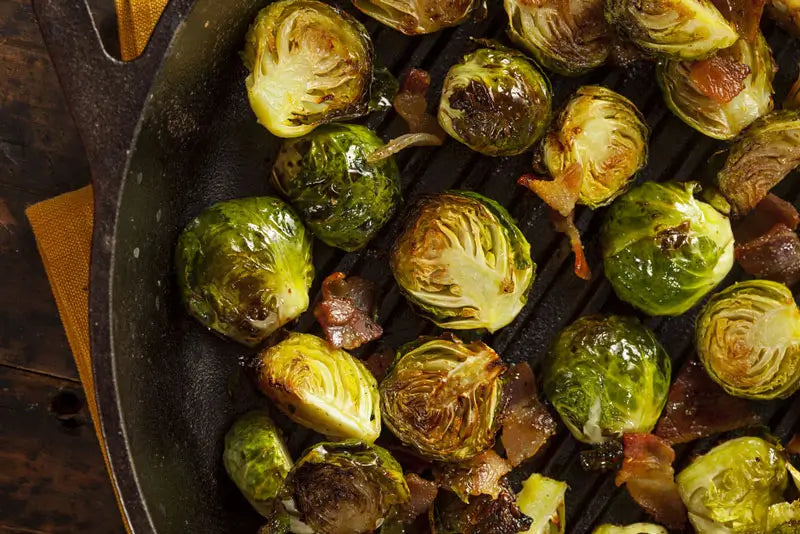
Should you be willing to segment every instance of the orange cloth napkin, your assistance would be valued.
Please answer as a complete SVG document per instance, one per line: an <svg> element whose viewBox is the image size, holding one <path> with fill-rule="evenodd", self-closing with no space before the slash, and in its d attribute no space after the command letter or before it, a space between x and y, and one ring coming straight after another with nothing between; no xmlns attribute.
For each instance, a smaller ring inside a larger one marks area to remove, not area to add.
<svg viewBox="0 0 800 534"><path fill-rule="evenodd" d="M66 333L86 396L88 406L107 466L109 466L105 443L97 422L98 411L96 403L89 342L88 295L90 251L93 226L93 192L90 186L32 205L26 210ZM154 27L168 0L115 0L117 11L122 60L129 60L138 56L145 48Z"/></svg>

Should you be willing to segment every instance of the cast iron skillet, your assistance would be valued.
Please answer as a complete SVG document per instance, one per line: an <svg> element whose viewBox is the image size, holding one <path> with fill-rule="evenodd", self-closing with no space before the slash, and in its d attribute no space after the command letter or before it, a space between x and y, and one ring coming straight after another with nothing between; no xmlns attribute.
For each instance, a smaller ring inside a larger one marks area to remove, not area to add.
<svg viewBox="0 0 800 534"><path fill-rule="evenodd" d="M248 24L266 0L171 0L143 56L130 64L113 60L104 52L84 0L33 0L42 31L82 137L92 169L96 205L91 274L90 322L94 373L103 434L127 519L135 532L253 533L260 523L225 475L220 460L223 434L235 415L264 401L252 391L242 365L253 353L208 333L187 317L176 294L172 271L172 255L177 233L208 204L231 198L269 193L268 172L279 142L257 124L246 101L243 85L245 73L238 56ZM579 315L601 311L631 314L635 311L615 298L602 273L597 234L602 215L585 210L578 217L595 277L589 284L574 277L566 241L552 231L540 202L513 184L516 177L530 169L529 156L494 159L479 156L451 140L443 148L410 150L400 156L405 199L448 188L474 189L507 205L530 240L539 273L527 306L513 324L486 339L509 362L530 360L536 370L551 337ZM624 93L643 111L653 131L650 163L638 179L687 179L698 174L710 155L722 145L691 130L667 111L656 88L651 66L626 71L605 69L575 80L552 76L558 104L584 83L600 83ZM626 492L615 487L612 474L585 473L578 464L579 445L562 430L516 480L533 470L570 482L567 504L569 532L584 533L600 522L628 523L645 518ZM415 65L431 70L435 95L448 68L470 47L469 36L501 36L506 22L501 3L494 1L488 20L424 37L407 38L359 15L373 34L379 60L397 74ZM403 219L401 213L362 254L345 254L316 243L317 280L338 269L378 281L383 294L380 317L388 332L383 342L392 347L435 330L408 307L392 282L385 255ZM673 358L675 374L691 352L691 333L695 312L681 317L646 319ZM768 22L762 27L783 69L776 80L777 96L785 94L800 53L798 45ZM779 437L786 439L800 420L800 403L760 403L755 406ZM387 138L404 132L402 122L390 113L379 113L364 121ZM295 452L315 436L299 429L288 437ZM680 464L711 440L678 449ZM795 200L800 191L787 182L779 194ZM306 313L297 328L313 329L313 319ZM724 284L730 283L742 274L736 270Z"/></svg>

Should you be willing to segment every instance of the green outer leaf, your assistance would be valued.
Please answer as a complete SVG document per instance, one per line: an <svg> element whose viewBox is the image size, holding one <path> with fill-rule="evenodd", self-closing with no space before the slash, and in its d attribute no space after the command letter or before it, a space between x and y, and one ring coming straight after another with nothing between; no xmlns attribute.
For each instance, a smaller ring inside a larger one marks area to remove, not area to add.
<svg viewBox="0 0 800 534"><path fill-rule="evenodd" d="M390 157L375 163L368 163L367 157L385 144L376 134L367 128L359 125L337 124L321 127L305 137L285 141L278 155L272 171L272 181L284 197L298 210L309 229L326 244L348 251L358 250L366 245L391 218L401 198L400 174L394 158Z"/></svg>
<svg viewBox="0 0 800 534"><path fill-rule="evenodd" d="M652 315L680 315L695 305L727 275L733 265L734 240L729 220L707 203L695 199L694 192L697 186L693 183L662 183L647 182L633 189L619 198L609 209L601 231L604 265L607 276L619 298Z"/></svg>
<svg viewBox="0 0 800 534"><path fill-rule="evenodd" d="M190 314L207 327L247 346L256 346L279 328L305 311L309 303L308 291L313 281L312 242L294 211L281 200L271 197L253 197L222 202L206 209L186 227L179 237L175 255L177 279L183 300Z"/></svg>
<svg viewBox="0 0 800 534"><path fill-rule="evenodd" d="M225 436L225 447L223 455L223 462L227 473L255 509L265 517L269 517L273 510L273 503L292 465L291 457L279 431L266 412L252 411L239 417Z"/></svg>
<svg viewBox="0 0 800 534"><path fill-rule="evenodd" d="M522 490L517 494L517 503L522 512L533 519L532 525L524 534L563 534L566 530L565 496L568 485L564 482L554 480L534 472L523 484Z"/></svg>
<svg viewBox="0 0 800 534"><path fill-rule="evenodd" d="M697 319L695 338L698 355L710 376L731 395L754 399L787 398L800 388L800 312L790 290L782 284L765 280L753 280L736 284L714 295L704 307Z"/></svg>
<svg viewBox="0 0 800 534"><path fill-rule="evenodd" d="M579 319L566 328L556 337L545 362L543 387L546 395L576 439L586 443L597 444L625 433L647 433L653 429L666 402L671 376L671 363L669 357L652 332L635 319L617 316L587 316Z"/></svg>
<svg viewBox="0 0 800 534"><path fill-rule="evenodd" d="M608 524L600 525L594 530L592 534L668 534L667 530L663 527L652 523L637 523L625 526L620 526Z"/></svg>

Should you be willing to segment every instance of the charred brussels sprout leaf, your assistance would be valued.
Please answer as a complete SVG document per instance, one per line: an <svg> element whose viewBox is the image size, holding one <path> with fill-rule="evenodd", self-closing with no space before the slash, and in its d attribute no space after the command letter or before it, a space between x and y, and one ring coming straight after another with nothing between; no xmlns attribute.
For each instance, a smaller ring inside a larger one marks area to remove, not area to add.
<svg viewBox="0 0 800 534"><path fill-rule="evenodd" d="M400 186L399 171L392 157L373 163L367 161L368 155L383 146L382 140L370 130L361 125L326 125L303 137L285 141L279 153L272 172L273 183L281 193L298 211L309 229L326 244L349 251L360 249L369 242L391 217L400 199Z"/></svg>
<svg viewBox="0 0 800 534"><path fill-rule="evenodd" d="M633 189L618 199L611 207L602 228L603 257L606 274L618 297L651 315L680 315L695 305L728 274L733 264L733 238L730 221L710 205L695 198L694 193L697 187L695 183L658 183L648 182Z"/></svg>
<svg viewBox="0 0 800 534"><path fill-rule="evenodd" d="M732 139L758 118L772 110L773 104L772 96L773 92L774 65L770 49L760 31L752 45L747 39L740 39L731 47L720 52L711 60L703 60L702 65L697 62L679 61L667 61L660 63L657 69L657 79L668 107L689 126L708 136L718 139ZM730 80L724 71L732 66L742 68L744 77L732 93L725 94L729 89L725 86L738 82ZM711 71L702 73L703 78L698 79L697 70L703 66ZM712 62L718 59L721 66L714 67Z"/></svg>
<svg viewBox="0 0 800 534"><path fill-rule="evenodd" d="M551 116L551 89L548 81L535 65L519 52L499 47L479 49L465 56L462 62L452 67L445 80L438 115L439 122L448 134L477 152L491 156L506 156L519 154L529 149L545 132Z"/></svg>
<svg viewBox="0 0 800 534"><path fill-rule="evenodd" d="M281 497L285 507L292 519L293 532L313 532L319 534L355 534L372 532L397 511L398 507L409 501L409 490L404 478L401 466L384 448L351 440L339 443L321 443L308 450L291 470L281 491Z"/></svg>
<svg viewBox="0 0 800 534"><path fill-rule="evenodd" d="M800 164L800 110L785 110L771 113L754 122L733 145L723 168L718 174L717 179L720 191L730 203L735 215L743 215L755 208L774 186L781 182L788 173Z"/></svg>
<svg viewBox="0 0 800 534"><path fill-rule="evenodd" d="M439 326L452 329L486 329L493 332L510 323L522 309L535 275L535 266L530 256L530 245L504 208L495 202L476 193L452 191L423 197L412 210L405 229L393 247L391 265L394 276L405 295Z"/></svg>
<svg viewBox="0 0 800 534"><path fill-rule="evenodd" d="M190 314L207 327L247 346L255 346L283 325L299 316L309 305L308 292L314 277L311 253L312 243L297 215L281 200L269 197L257 197L222 202L206 209L184 229L178 241L175 259L178 282L184 302Z"/></svg>
<svg viewBox="0 0 800 534"><path fill-rule="evenodd" d="M413 343L402 348L390 372L380 385L381 405L385 424L399 439L425 457L448 462L456 462L469 459L492 447L499 425L499 415L502 408L502 386L500 377L506 368L497 353L480 341L465 344L453 337Z"/></svg>
<svg viewBox="0 0 800 534"><path fill-rule="evenodd" d="M245 65L250 72L246 84L250 104L260 123L278 137L297 137L308 133L321 124L364 114L368 108L373 71L373 47L366 29L351 16L337 8L316 0L282 0L270 4L259 12L247 35L245 48L242 55Z"/></svg>
<svg viewBox="0 0 800 534"><path fill-rule="evenodd" d="M407 35L416 35L433 33L448 27L456 26L466 21L472 16L480 17L486 15L486 0L353 0L353 4L364 13L384 24Z"/></svg>
<svg viewBox="0 0 800 534"><path fill-rule="evenodd" d="M524 483L521 491L517 496L517 503L523 513L532 518L532 523L529 529L524 532L527 534L563 534L566 528L565 497L567 487L566 483L554 480L538 474L534 473Z"/></svg>
<svg viewBox="0 0 800 534"><path fill-rule="evenodd" d="M608 524L601 525L594 530L592 534L668 534L667 530L664 527L650 523L637 523L625 526L619 526Z"/></svg>
<svg viewBox="0 0 800 534"><path fill-rule="evenodd" d="M697 459L680 473L676 479L681 496L689 512L689 518L697 533L727 532L744 533L766 532L768 509L772 505L782 501L782 494L787 485L787 472L785 462L779 449L760 438L743 437L723 443Z"/></svg>
<svg viewBox="0 0 800 534"><path fill-rule="evenodd" d="M753 280L734 285L713 296L703 309L697 321L696 340L698 354L710 376L731 395L756 399L787 398L800 387L800 312L790 290L782 284L765 280Z"/></svg>
<svg viewBox="0 0 800 534"><path fill-rule="evenodd" d="M709 0L605 0L606 19L621 33L650 54L666 59L685 60L703 59L716 51L732 45L740 38L733 27Z"/></svg>
<svg viewBox="0 0 800 534"><path fill-rule="evenodd" d="M505 8L508 15L510 24L508 32L511 39L531 54L541 64L552 71L569 76L580 75L604 64L610 54L612 37L610 29L604 17L603 0L580 0L569 2L561 2L557 0L548 0L537 2L526 0L504 0Z"/></svg>
<svg viewBox="0 0 800 534"><path fill-rule="evenodd" d="M558 335L550 349L545 365L544 392L576 439L586 443L598 444L626 433L647 433L654 427L666 402L671 374L670 359L651 331L633 318L589 316L577 320Z"/></svg>
<svg viewBox="0 0 800 534"><path fill-rule="evenodd" d="M550 174L555 177L563 175L571 166L578 165L582 176L578 202L594 208L606 205L626 190L632 178L647 162L649 130L641 114L631 101L613 91L599 86L586 86L580 88L561 114L553 131L548 134L543 144L543 158Z"/></svg>
<svg viewBox="0 0 800 534"><path fill-rule="evenodd" d="M361 362L343 350L334 347L318 337L309 334L293 333L285 340L259 354L259 387L269 397L294 421L327 436L339 438L356 438L372 443L379 436L381 426L379 400L376 380Z"/></svg>
<svg viewBox="0 0 800 534"><path fill-rule="evenodd" d="M246 414L237 419L226 435L223 462L227 473L254 508L265 517L269 517L273 510L275 499L292 465L292 460L278 429L266 413L255 411Z"/></svg>
<svg viewBox="0 0 800 534"><path fill-rule="evenodd" d="M524 514L520 509L513 494L508 488L503 488L498 497L494 499L487 495L483 495L471 498L467 504L463 502L450 492L441 492L436 502L432 517L431 531L437 534L515 534L519 532L527 532L532 522L531 518Z"/></svg>

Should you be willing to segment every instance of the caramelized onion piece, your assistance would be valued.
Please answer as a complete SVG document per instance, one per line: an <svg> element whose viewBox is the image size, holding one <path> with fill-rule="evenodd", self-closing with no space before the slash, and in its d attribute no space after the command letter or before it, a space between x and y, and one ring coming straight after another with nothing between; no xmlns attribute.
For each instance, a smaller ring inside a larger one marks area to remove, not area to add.
<svg viewBox="0 0 800 534"><path fill-rule="evenodd" d="M783 223L779 223L763 235L743 244L737 244L735 248L735 257L743 270L754 277L776 281L792 286L800 282L800 238L797 233Z"/></svg>
<svg viewBox="0 0 800 534"><path fill-rule="evenodd" d="M735 98L745 87L744 81L749 75L751 71L750 67L739 62L731 56L720 52L710 58L692 63L690 68L689 77L693 85L704 95L720 104L726 104Z"/></svg>
<svg viewBox="0 0 800 534"><path fill-rule="evenodd" d="M657 426L656 435L672 444L684 443L715 434L757 424L760 420L750 409L747 400L730 396L710 378L700 363L693 359L684 366L670 389L666 406Z"/></svg>
<svg viewBox="0 0 800 534"><path fill-rule="evenodd" d="M470 496L489 495L496 500L503 488L503 477L513 469L509 463L492 450L488 450L469 460L460 463L440 464L434 468L434 477L439 486L448 489L457 495L463 502L468 503Z"/></svg>
<svg viewBox="0 0 800 534"><path fill-rule="evenodd" d="M353 349L382 336L384 330L374 320L377 308L374 283L357 277L346 277L345 273L338 272L327 277L322 283L322 300L314 307L314 314L321 326L329 342L338 348Z"/></svg>
<svg viewBox="0 0 800 534"><path fill-rule="evenodd" d="M677 530L682 529L687 519L687 513L674 480L674 470L672 466L676 454L666 441L651 434L625 434L623 438L625 458L616 478L617 486L625 484L632 498L657 521Z"/></svg>
<svg viewBox="0 0 800 534"><path fill-rule="evenodd" d="M755 40L763 13L766 2L766 0L712 0L712 2L727 20L733 24L739 34L751 42Z"/></svg>

